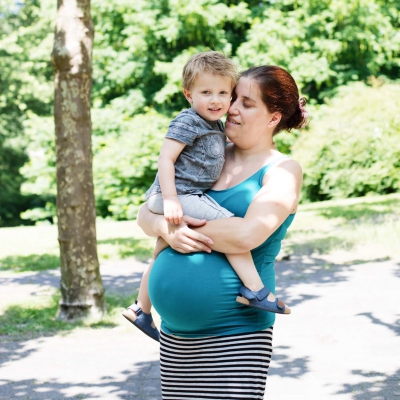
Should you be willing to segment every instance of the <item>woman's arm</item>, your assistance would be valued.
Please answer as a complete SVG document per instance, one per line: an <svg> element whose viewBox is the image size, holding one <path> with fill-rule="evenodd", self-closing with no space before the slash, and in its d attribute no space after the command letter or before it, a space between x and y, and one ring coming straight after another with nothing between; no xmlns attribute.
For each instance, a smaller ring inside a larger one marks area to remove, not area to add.
<svg viewBox="0 0 400 400"><path fill-rule="evenodd" d="M209 251L209 248L220 252L233 254L246 252L255 248L265 241L283 222L290 214L296 211L302 180L302 172L298 163L292 160L285 160L265 175L265 183L263 187L252 201L244 218L235 217L213 221L209 221L204 225L191 230L185 223L178 225L169 225L163 218L148 211L146 206L142 206L138 216L138 224L148 236L161 236L176 250L183 253L187 253L195 251ZM196 219L186 219L191 226L199 226Z"/></svg>
<svg viewBox="0 0 400 400"><path fill-rule="evenodd" d="M255 197L251 203L244 218L236 218L238 217L212 221L208 221L206 225L195 229L196 231L209 237L213 240L214 244L209 246L214 250L225 253L231 254L247 252L255 248L261 244L279 228L286 218L297 209L302 181L302 170L298 163L293 160L288 159L275 166L268 172L264 178L264 185Z"/></svg>
<svg viewBox="0 0 400 400"><path fill-rule="evenodd" d="M178 225L169 224L162 215L155 214L149 211L146 205L142 205L137 216L137 222L147 236L161 236L174 249L179 252L184 253L198 252L201 251L211 252L211 248L209 246L214 243L211 239L201 233L191 229L187 226L189 225L193 227L205 225L206 221L204 220L200 220L186 216L183 217L183 222Z"/></svg>

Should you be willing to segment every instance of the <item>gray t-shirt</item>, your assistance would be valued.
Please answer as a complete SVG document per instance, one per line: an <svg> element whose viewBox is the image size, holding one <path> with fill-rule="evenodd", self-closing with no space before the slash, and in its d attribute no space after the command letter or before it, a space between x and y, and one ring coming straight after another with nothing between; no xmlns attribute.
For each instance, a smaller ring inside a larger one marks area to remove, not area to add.
<svg viewBox="0 0 400 400"><path fill-rule="evenodd" d="M224 157L225 139L224 129L221 121L207 121L200 117L196 112L191 109L186 109L181 112L170 124L165 138L173 139L183 143L186 145L178 157L175 163L175 182L177 194L201 194L205 191L213 186L220 176L225 159ZM146 200L152 195L161 192L158 175L157 173L155 181L146 193Z"/></svg>

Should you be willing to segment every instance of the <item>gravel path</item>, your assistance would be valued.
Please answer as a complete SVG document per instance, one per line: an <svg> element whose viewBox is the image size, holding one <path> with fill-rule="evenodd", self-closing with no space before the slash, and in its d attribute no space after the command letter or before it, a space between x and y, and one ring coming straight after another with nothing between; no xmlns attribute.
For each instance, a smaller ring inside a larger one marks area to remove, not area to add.
<svg viewBox="0 0 400 400"><path fill-rule="evenodd" d="M293 308L291 316L278 316L274 331L274 352L267 384L266 399L281 400L322 400L334 398L340 400L400 399L400 263L392 260L357 260L350 263L337 263L318 258L295 259L277 263L278 295ZM96 399L148 399L161 400L157 344L121 319L121 325L110 329L77 329L71 332L21 341L10 341L5 338L0 342L0 399L71 399L75 398ZM59 271L47 271L39 273L5 274L0 275L0 308L32 295L44 295L59 284ZM115 263L109 262L100 267L107 291L130 293L137 288L144 265L129 259Z"/></svg>

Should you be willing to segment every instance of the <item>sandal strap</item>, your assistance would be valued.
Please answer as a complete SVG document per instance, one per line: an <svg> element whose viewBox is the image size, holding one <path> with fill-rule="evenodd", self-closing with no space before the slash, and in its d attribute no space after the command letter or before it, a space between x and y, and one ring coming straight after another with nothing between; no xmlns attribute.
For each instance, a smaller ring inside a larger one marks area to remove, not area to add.
<svg viewBox="0 0 400 400"><path fill-rule="evenodd" d="M263 287L261 290L257 291L252 291L243 285L242 286L239 292L241 295L250 300L256 298L260 301L267 297L270 293L270 291L267 287Z"/></svg>
<svg viewBox="0 0 400 400"><path fill-rule="evenodd" d="M141 308L137 305L137 301L134 301L136 302L126 308L133 310L136 314L138 316L143 312Z"/></svg>

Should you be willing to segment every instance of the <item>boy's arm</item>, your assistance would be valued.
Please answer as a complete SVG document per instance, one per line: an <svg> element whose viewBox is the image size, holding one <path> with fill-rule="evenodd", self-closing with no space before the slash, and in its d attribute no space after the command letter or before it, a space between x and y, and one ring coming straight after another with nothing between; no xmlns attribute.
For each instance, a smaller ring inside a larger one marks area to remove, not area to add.
<svg viewBox="0 0 400 400"><path fill-rule="evenodd" d="M166 138L163 143L158 161L158 172L160 185L163 198L164 214L166 220L170 223L175 224L179 224L182 222L183 210L177 195L175 183L175 168L174 164L177 158L186 145L183 143L176 140Z"/></svg>

